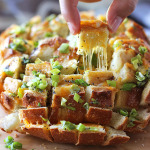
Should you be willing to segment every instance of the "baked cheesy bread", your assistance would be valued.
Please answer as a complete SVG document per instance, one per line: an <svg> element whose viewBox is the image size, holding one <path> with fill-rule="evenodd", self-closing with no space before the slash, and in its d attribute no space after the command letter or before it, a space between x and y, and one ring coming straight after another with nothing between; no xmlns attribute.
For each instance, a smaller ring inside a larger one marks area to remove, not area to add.
<svg viewBox="0 0 150 150"><path fill-rule="evenodd" d="M126 19L115 33L109 33L105 17L101 16L96 17L90 12L81 12L81 32L74 36L70 34L67 24L61 15L56 16L52 15L48 17L42 22L39 16L34 17L25 24L19 25L13 25L4 31L0 37L0 104L9 114L0 120L0 128L4 131L10 133L13 131L17 131L21 133L29 134L52 142L63 143L68 143L78 145L101 145L106 146L126 143L131 138L126 134L131 133L143 132L145 127L149 124L150 116L149 108L150 102L150 44L148 39L144 32L143 28L132 20Z"/></svg>

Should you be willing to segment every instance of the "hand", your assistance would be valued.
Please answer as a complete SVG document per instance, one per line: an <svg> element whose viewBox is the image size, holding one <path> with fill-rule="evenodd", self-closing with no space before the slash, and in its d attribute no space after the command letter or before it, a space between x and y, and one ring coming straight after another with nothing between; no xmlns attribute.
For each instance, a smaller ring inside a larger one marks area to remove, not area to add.
<svg viewBox="0 0 150 150"><path fill-rule="evenodd" d="M136 4L137 4L138 0L113 0L113 1L109 8L107 12L106 18L107 18L108 25L111 31L114 32L116 31L124 19L132 13L135 8ZM61 11L68 24L70 30L72 34L77 34L80 30L80 19L79 12L77 8L78 2L79 0L59 0L60 2ZM80 1L87 2L92 2L101 1L99 0L80 0Z"/></svg>

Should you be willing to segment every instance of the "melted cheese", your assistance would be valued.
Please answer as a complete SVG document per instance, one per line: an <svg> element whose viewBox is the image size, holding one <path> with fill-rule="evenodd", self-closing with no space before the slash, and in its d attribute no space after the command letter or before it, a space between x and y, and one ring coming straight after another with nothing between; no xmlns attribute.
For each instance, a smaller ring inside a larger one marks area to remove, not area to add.
<svg viewBox="0 0 150 150"><path fill-rule="evenodd" d="M78 36L78 54L83 55L83 60L84 70L89 69L89 70L93 70L92 65L92 59L93 53L97 54L98 59L97 64L97 69L103 70L107 70L107 45L109 32L108 29L107 24L104 23L98 20L93 20L91 21L81 21L81 31L79 35Z"/></svg>

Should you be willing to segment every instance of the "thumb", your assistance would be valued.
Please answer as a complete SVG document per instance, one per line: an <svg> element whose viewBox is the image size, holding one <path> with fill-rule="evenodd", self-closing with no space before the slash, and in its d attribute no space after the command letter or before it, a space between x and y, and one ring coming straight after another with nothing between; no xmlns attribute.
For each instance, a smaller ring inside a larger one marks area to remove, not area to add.
<svg viewBox="0 0 150 150"><path fill-rule="evenodd" d="M78 0L59 0L60 4L61 12L67 22L69 28L71 33L73 34L77 34L80 30L80 18L79 13L77 8Z"/></svg>
<svg viewBox="0 0 150 150"><path fill-rule="evenodd" d="M132 13L135 8L138 1L139 0L114 0L110 6L107 13L107 19L109 27L112 32L115 32L118 28L124 19Z"/></svg>

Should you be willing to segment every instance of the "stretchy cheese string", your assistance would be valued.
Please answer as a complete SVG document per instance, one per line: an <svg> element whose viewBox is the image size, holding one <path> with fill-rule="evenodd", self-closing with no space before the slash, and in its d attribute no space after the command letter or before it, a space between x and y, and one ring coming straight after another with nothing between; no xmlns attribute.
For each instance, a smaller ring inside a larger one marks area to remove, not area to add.
<svg viewBox="0 0 150 150"><path fill-rule="evenodd" d="M83 55L83 60L84 70L93 70L92 63L92 57L94 53L97 54L97 70L107 70L107 44L108 36L107 29L102 30L94 29L92 30L85 31L87 30L82 30L78 37L78 49L79 49L78 53Z"/></svg>

